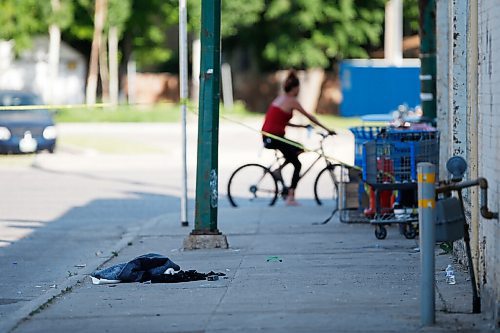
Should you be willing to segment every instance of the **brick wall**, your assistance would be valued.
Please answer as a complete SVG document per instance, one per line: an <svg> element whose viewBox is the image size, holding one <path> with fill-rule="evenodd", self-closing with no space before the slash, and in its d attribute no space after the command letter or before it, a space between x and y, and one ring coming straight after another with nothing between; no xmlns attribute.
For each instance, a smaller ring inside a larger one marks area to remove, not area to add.
<svg viewBox="0 0 500 333"><path fill-rule="evenodd" d="M479 147L479 174L488 179L489 183L489 204L492 210L498 212L500 207L500 19L500 7L497 0L480 0L478 13L479 35L479 70L478 83ZM495 308L497 326L500 326L500 316L499 312L500 308L500 224L498 220L482 220L480 226L480 246L483 250L481 254L480 262L484 275L482 282L486 301Z"/></svg>
<svg viewBox="0 0 500 333"><path fill-rule="evenodd" d="M242 100L251 111L265 113L270 102L280 93L282 82L288 71L279 71L275 73L261 74L248 72L234 73L232 75L234 100ZM168 73L137 73L136 82L136 99L137 103L151 104L162 101L168 101L179 102L179 80L177 75ZM341 95L340 84L337 74L333 72L326 72L322 83L319 96L317 100L309 101L299 98L305 109L309 111L321 114L338 114L338 108L342 97ZM304 82L305 74L299 72L302 89L307 93L307 84ZM125 78L124 83L124 90L127 91L127 81ZM314 103L315 107L311 106Z"/></svg>

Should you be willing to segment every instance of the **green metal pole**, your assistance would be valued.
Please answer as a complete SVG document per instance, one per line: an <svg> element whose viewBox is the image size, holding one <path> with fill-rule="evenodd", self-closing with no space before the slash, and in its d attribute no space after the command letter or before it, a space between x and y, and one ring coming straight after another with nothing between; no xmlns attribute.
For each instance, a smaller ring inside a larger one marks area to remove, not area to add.
<svg viewBox="0 0 500 333"><path fill-rule="evenodd" d="M196 192L195 213L195 227L191 234L195 235L220 234L217 228L218 182L218 145L219 119L220 83L220 16L221 0L202 0L201 37L201 60L199 106L198 139Z"/></svg>
<svg viewBox="0 0 500 333"><path fill-rule="evenodd" d="M421 103L424 116L434 120L436 117L436 4L435 0L419 0L420 20L420 49L421 71L420 77L421 83Z"/></svg>

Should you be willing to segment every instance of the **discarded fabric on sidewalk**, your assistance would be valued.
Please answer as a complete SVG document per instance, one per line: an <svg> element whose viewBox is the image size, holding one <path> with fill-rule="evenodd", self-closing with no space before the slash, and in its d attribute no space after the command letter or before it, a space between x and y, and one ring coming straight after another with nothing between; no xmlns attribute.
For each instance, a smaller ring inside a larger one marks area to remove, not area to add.
<svg viewBox="0 0 500 333"><path fill-rule="evenodd" d="M94 284L129 282L142 282L149 281L154 276L158 276L164 274L167 270L172 269L175 271L179 271L180 267L165 256L153 253L149 253L135 258L127 263L121 263L102 270L98 270L91 274L92 280Z"/></svg>
<svg viewBox="0 0 500 333"><path fill-rule="evenodd" d="M127 263L121 263L102 270L98 270L91 274L92 284L108 284L138 282L165 283L173 283L203 280L213 276L225 276L225 273L216 273L212 272L206 273L200 273L195 270L181 271L180 266L176 264L167 257L154 253L150 253L135 258Z"/></svg>

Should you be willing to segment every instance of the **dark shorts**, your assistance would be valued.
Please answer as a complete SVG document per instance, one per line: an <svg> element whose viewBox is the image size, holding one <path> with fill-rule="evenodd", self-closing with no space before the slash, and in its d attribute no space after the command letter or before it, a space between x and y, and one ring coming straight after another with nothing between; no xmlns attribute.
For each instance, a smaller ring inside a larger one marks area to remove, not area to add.
<svg viewBox="0 0 500 333"><path fill-rule="evenodd" d="M304 152L300 144L293 141L287 139L287 142L271 138L272 137L263 136L264 147L268 149L277 149L281 151L285 159L285 164L290 163L294 166L294 170L291 182L290 188L294 190L297 186L300 177L301 163L298 157L300 153Z"/></svg>
<svg viewBox="0 0 500 333"><path fill-rule="evenodd" d="M286 138L287 142L283 142L283 141L271 138L272 137L263 136L264 147L268 149L277 149L282 152L286 159L292 158L297 156L304 151L302 148L299 148L300 144L294 141L287 139Z"/></svg>

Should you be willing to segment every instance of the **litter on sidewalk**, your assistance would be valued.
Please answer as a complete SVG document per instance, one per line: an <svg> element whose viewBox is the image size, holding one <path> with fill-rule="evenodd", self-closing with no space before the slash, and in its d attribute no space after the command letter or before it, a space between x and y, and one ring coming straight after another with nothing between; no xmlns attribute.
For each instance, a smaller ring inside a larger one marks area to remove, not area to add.
<svg viewBox="0 0 500 333"><path fill-rule="evenodd" d="M162 283L175 283L202 280L217 281L219 276L225 276L225 273L216 273L212 271L208 273L200 273L195 270L181 271L180 266L176 264L167 257L159 254L150 253L135 258L127 263L121 263L102 270L98 270L91 274L92 283L97 285L100 284L113 284L120 283L141 282Z"/></svg>
<svg viewBox="0 0 500 333"><path fill-rule="evenodd" d="M266 260L266 262L281 262L283 261L280 257L276 256L269 256Z"/></svg>

